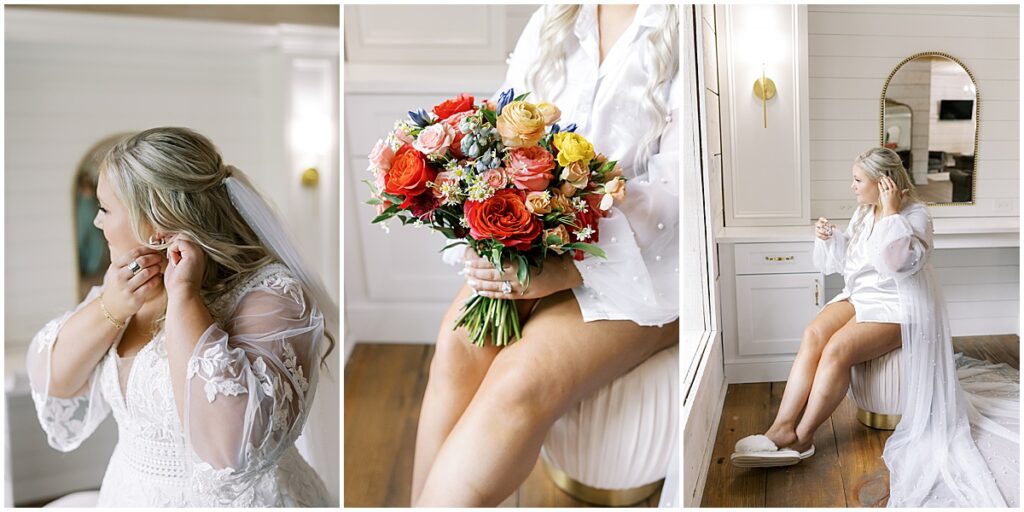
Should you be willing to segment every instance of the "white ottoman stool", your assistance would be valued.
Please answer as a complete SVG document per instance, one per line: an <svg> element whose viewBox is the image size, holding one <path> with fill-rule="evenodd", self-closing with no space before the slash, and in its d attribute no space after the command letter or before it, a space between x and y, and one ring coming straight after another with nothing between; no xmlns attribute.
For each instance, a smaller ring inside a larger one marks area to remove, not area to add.
<svg viewBox="0 0 1024 512"><path fill-rule="evenodd" d="M894 430L899 421L902 404L900 393L900 360L902 349L899 348L880 357L854 366L851 370L851 382L849 394L855 401L858 407L857 419L868 427L884 430Z"/></svg>
<svg viewBox="0 0 1024 512"><path fill-rule="evenodd" d="M556 422L547 435L541 453L545 468L556 485L566 492L583 501L604 506L620 506L636 504L655 493L666 475L671 458L671 449L680 435L678 420L679 410L678 347L672 347L656 354L626 374L581 402Z"/></svg>

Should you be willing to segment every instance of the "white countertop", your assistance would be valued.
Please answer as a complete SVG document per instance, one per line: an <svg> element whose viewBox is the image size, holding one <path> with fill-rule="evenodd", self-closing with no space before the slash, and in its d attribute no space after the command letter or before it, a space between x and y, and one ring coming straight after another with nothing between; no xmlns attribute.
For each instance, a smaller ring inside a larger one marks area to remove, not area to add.
<svg viewBox="0 0 1024 512"><path fill-rule="evenodd" d="M971 218L960 217L956 218L934 218L933 223L936 248L1019 247L1019 217L977 217ZM716 242L721 243L792 242L813 242L813 224L803 226L730 227L721 228L716 235ZM845 222L839 226L845 229Z"/></svg>

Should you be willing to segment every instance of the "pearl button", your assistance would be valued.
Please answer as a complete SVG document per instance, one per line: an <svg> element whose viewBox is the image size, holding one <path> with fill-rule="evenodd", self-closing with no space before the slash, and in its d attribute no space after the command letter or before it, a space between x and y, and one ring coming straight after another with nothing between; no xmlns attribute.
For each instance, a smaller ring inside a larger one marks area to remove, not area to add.
<svg viewBox="0 0 1024 512"><path fill-rule="evenodd" d="M665 226L664 225L663 223L658 223L657 225L657 229L662 230L663 230Z"/></svg>
<svg viewBox="0 0 1024 512"><path fill-rule="evenodd" d="M634 282L638 282L639 278L638 276L633 276L632 279Z"/></svg>
<svg viewBox="0 0 1024 512"><path fill-rule="evenodd" d="M657 261L661 261L662 260L662 256L659 255L655 257L656 262Z"/></svg>
<svg viewBox="0 0 1024 512"><path fill-rule="evenodd" d="M671 123L672 119L672 117L673 116L669 115L665 117L665 122L667 123Z"/></svg>
<svg viewBox="0 0 1024 512"><path fill-rule="evenodd" d="M615 237L613 237L609 240L613 243L616 243L617 242L617 238Z"/></svg>

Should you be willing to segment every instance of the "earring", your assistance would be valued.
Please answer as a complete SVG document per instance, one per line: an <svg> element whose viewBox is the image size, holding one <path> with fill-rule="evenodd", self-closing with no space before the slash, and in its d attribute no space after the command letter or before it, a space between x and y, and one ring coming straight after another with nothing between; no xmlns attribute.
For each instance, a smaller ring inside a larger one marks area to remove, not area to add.
<svg viewBox="0 0 1024 512"><path fill-rule="evenodd" d="M148 240L150 245L160 245L164 244L164 239L160 238L155 238L155 235L151 235Z"/></svg>

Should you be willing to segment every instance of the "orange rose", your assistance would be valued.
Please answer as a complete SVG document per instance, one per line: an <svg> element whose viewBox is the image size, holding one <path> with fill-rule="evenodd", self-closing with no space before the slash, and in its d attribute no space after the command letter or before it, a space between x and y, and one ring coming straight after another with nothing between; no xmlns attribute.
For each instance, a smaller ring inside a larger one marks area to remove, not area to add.
<svg viewBox="0 0 1024 512"><path fill-rule="evenodd" d="M384 190L389 194L405 197L399 208L405 209L412 205L413 198L428 192L428 183L435 180L437 172L428 165L424 156L410 145L406 144L400 148L393 159L391 169L384 176Z"/></svg>
<svg viewBox="0 0 1024 512"><path fill-rule="evenodd" d="M543 228L542 222L531 214L525 204L525 193L514 189L502 189L482 202L466 201L464 205L465 216L470 228L470 236L477 240L493 239L505 246L520 250L529 250L534 240L541 235Z"/></svg>

